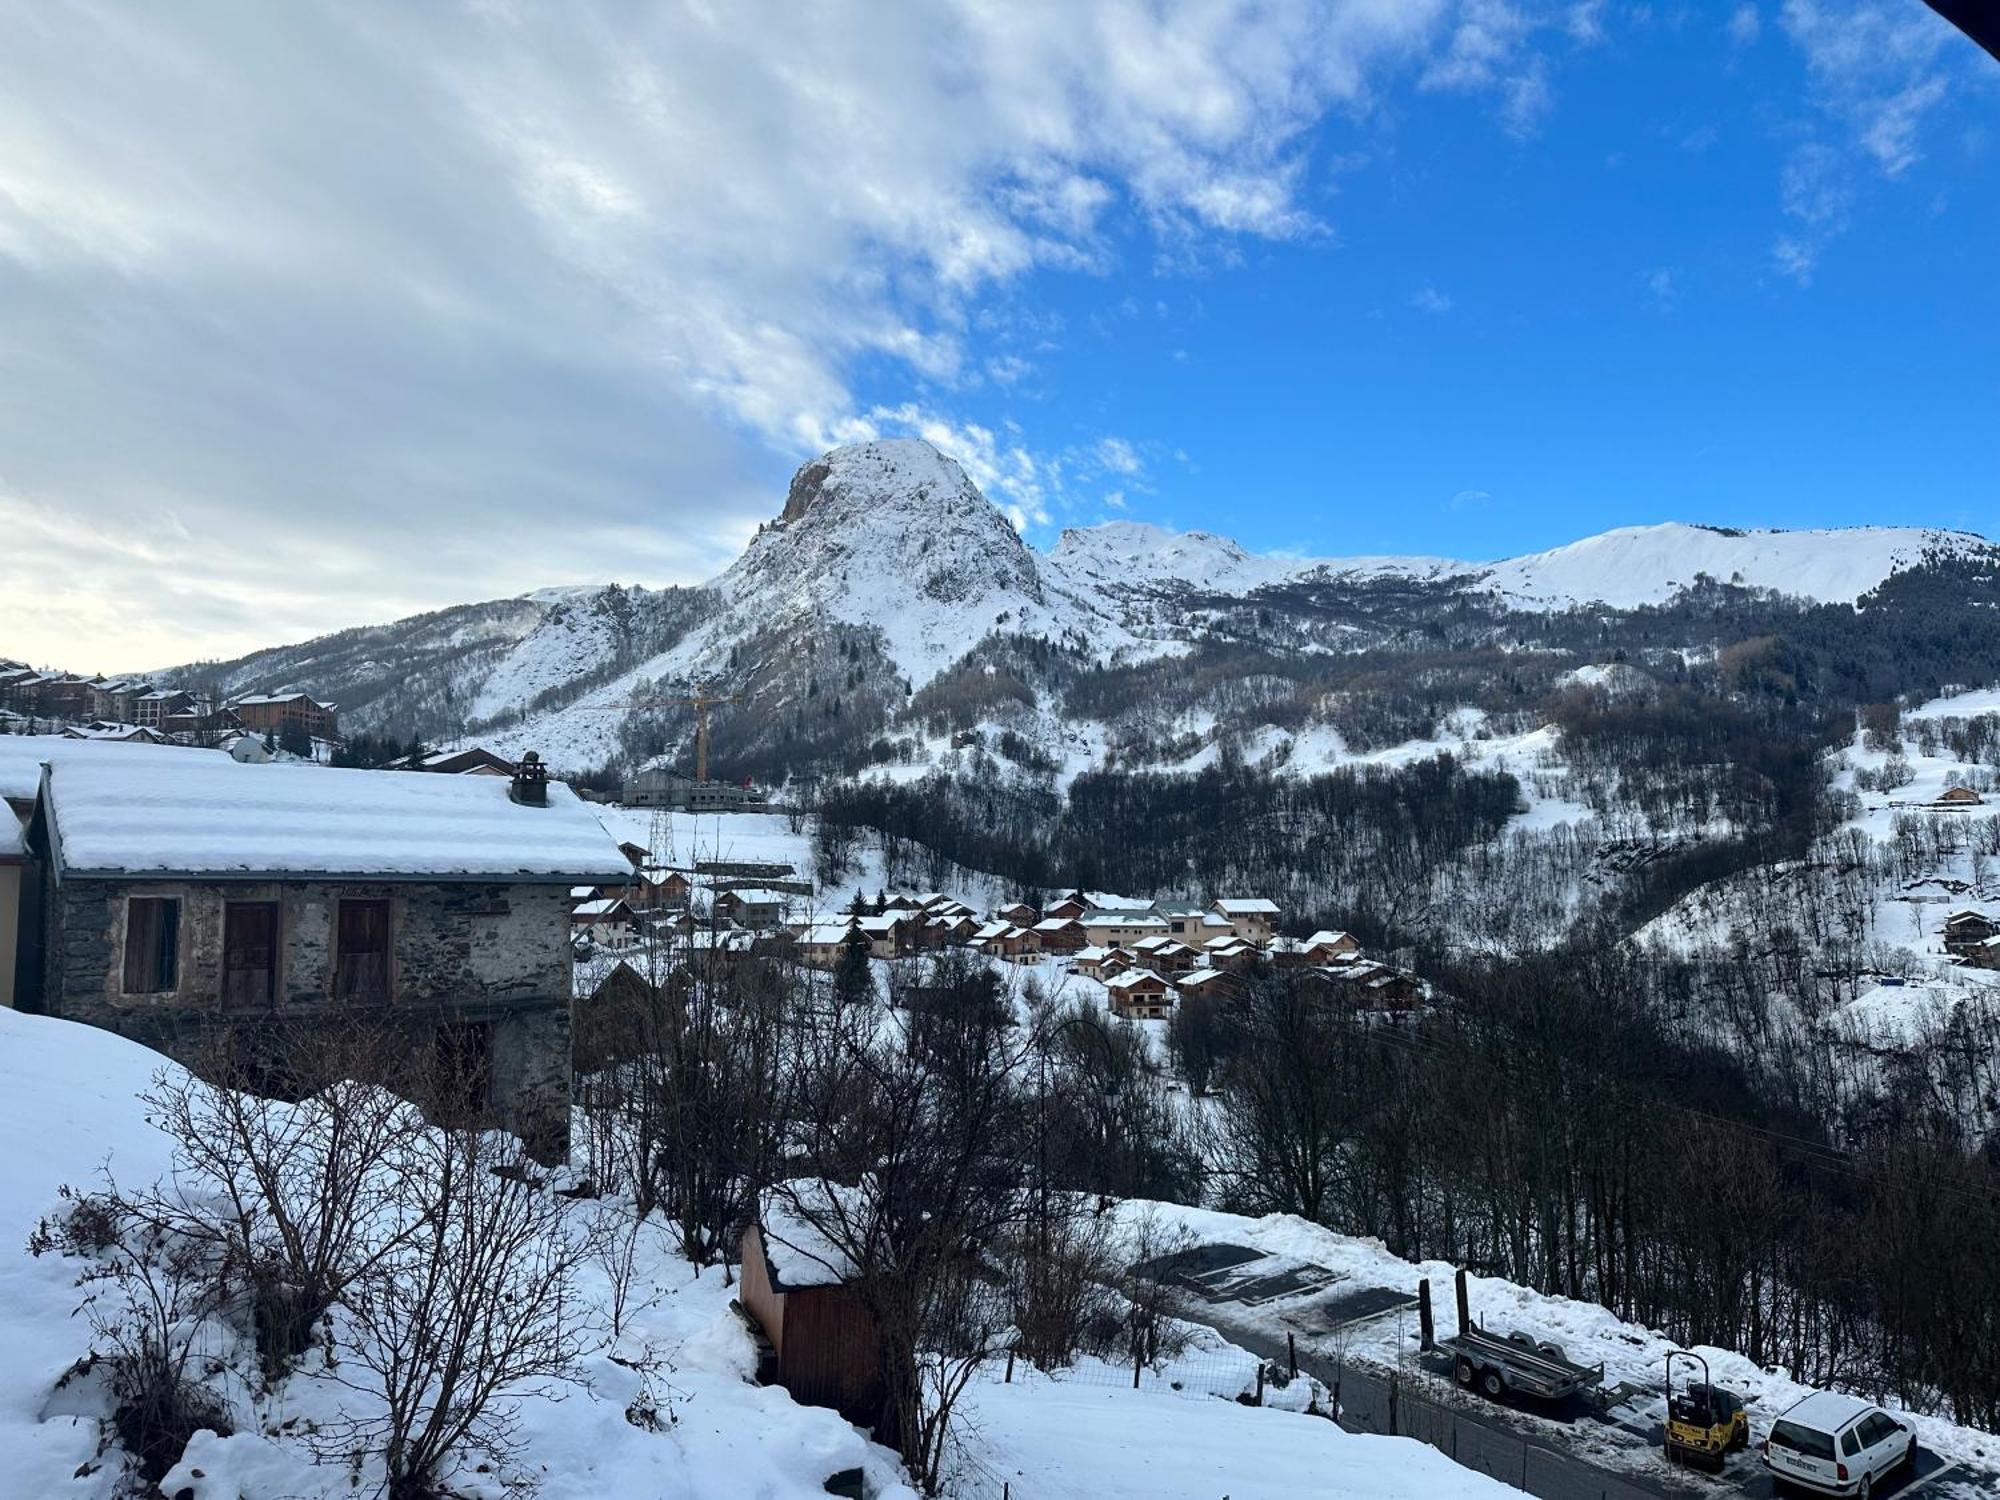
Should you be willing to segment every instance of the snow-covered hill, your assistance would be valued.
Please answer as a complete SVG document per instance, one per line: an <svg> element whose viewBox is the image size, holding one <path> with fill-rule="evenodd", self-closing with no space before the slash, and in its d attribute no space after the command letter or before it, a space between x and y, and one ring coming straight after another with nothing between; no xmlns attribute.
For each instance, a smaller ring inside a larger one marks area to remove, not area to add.
<svg viewBox="0 0 2000 1500"><path fill-rule="evenodd" d="M1915 528L1861 527L1836 530L1744 531L1674 523L1656 525L1620 528L1552 550L1491 564L1478 574L1478 583L1520 609L1559 609L1596 602L1622 609L1664 603L1702 577L1824 602L1853 603L1897 572L1931 558L1992 549L1983 539L1964 533Z"/></svg>

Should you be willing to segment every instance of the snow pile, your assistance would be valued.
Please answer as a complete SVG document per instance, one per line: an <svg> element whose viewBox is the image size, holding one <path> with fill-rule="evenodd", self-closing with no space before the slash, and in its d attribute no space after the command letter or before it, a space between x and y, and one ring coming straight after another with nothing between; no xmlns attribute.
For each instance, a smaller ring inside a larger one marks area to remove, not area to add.
<svg viewBox="0 0 2000 1500"><path fill-rule="evenodd" d="M516 804L505 779L321 768L303 764L246 765L212 752L193 752L177 757L150 748L115 761L108 757L62 761L51 772L50 801L62 868L70 877L98 872L185 872L229 878L289 875L480 878L575 883L623 879L631 868L590 810L565 785L550 784L546 807Z"/></svg>
<svg viewBox="0 0 2000 1500"><path fill-rule="evenodd" d="M1014 1492L1024 1497L1089 1496L1096 1500L1284 1500L1309 1494L1362 1500L1494 1500L1516 1492L1411 1439L1344 1434L1332 1421L1217 1400L1199 1401L1163 1394L1039 1379L1018 1379L1010 1385L987 1379L970 1386L963 1402L991 1467L1015 1479Z"/></svg>

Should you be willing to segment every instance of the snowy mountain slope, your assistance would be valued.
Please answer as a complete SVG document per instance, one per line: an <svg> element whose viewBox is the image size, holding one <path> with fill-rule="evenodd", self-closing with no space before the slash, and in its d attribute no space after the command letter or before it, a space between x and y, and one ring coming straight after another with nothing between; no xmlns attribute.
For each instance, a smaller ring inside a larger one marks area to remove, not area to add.
<svg viewBox="0 0 2000 1500"><path fill-rule="evenodd" d="M1620 528L1555 549L1492 564L1479 575L1479 583L1519 609L1557 609L1597 602L1624 609L1666 602L1700 576L1824 602L1854 602L1895 573L1935 555L1959 555L1992 548L1982 539L1968 534L1916 528L1862 527L1837 530L1738 531L1666 522L1659 525Z"/></svg>
<svg viewBox="0 0 2000 1500"><path fill-rule="evenodd" d="M1176 532L1144 522L1112 522L1093 527L1065 529L1045 558L1045 565L1062 575L1077 590L1112 590L1187 586L1204 592L1245 593L1298 576L1319 565L1316 561L1287 559L1251 554L1234 540L1202 531Z"/></svg>

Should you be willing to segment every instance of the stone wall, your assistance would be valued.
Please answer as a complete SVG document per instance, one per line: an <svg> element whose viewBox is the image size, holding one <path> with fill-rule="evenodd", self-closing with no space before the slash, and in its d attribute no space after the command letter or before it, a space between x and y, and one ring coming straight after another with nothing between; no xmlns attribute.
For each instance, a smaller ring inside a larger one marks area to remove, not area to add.
<svg viewBox="0 0 2000 1500"><path fill-rule="evenodd" d="M112 1029L186 1060L219 1028L242 1029L273 1018L333 1025L387 1021L430 1032L443 1020L485 1024L490 1032L490 1101L499 1119L547 1154L566 1147L569 1108L571 951L567 887L546 885L72 880L49 893L44 1001L48 1013ZM331 996L338 901L376 898L390 902L391 995L387 1006L361 1008ZM225 1006L222 997L224 907L231 901L275 902L280 909L277 999L270 1004ZM127 911L133 897L167 897L180 901L178 982L170 993L128 995L122 992Z"/></svg>

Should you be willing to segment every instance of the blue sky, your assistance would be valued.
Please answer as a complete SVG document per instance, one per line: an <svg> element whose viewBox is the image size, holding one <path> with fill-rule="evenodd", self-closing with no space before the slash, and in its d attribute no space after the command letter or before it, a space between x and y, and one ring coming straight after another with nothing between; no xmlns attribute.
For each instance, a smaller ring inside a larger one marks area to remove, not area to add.
<svg viewBox="0 0 2000 1500"><path fill-rule="evenodd" d="M1116 431L1145 458L1143 478L1106 474L1078 487L1078 518L1120 515L1230 533L1255 549L1499 556L1555 545L1610 526L1675 519L1737 525L1931 524L1994 532L2000 521L2000 145L1992 130L2000 69L1913 3L1904 19L1940 34L1939 60L1964 70L1957 99L1939 106L1894 174L1866 151L1770 8L1753 41L1732 38L1724 15L1606 16L1602 40L1558 47L1549 105L1527 132L1497 125L1489 98L1406 92L1375 120L1326 120L1312 134L1305 203L1326 228L1305 238L1237 245L1197 270L1159 268L1142 225L1121 239L1115 265L1099 275L1043 270L1004 301L1027 328L999 341L1034 363L1033 373L961 399L976 421L1018 424L1032 447L1053 452ZM1814 227L1787 210L1786 177L1804 152L1847 201L1834 222ZM1815 264L1787 271L1774 247L1808 235ZM1037 536L1074 517L1059 508ZM1088 501L1122 493L1122 509Z"/></svg>
<svg viewBox="0 0 2000 1500"><path fill-rule="evenodd" d="M954 455L1034 541L1109 518L1222 531L1260 550L1499 557L1661 518L1790 526L1893 522L1998 529L2000 67L1914 0L770 0L577 0L565 5L113 3L23 8L0 61L0 653L79 668L130 668L220 654L565 582L688 583L714 576L777 509L793 468L835 442L918 431Z"/></svg>

